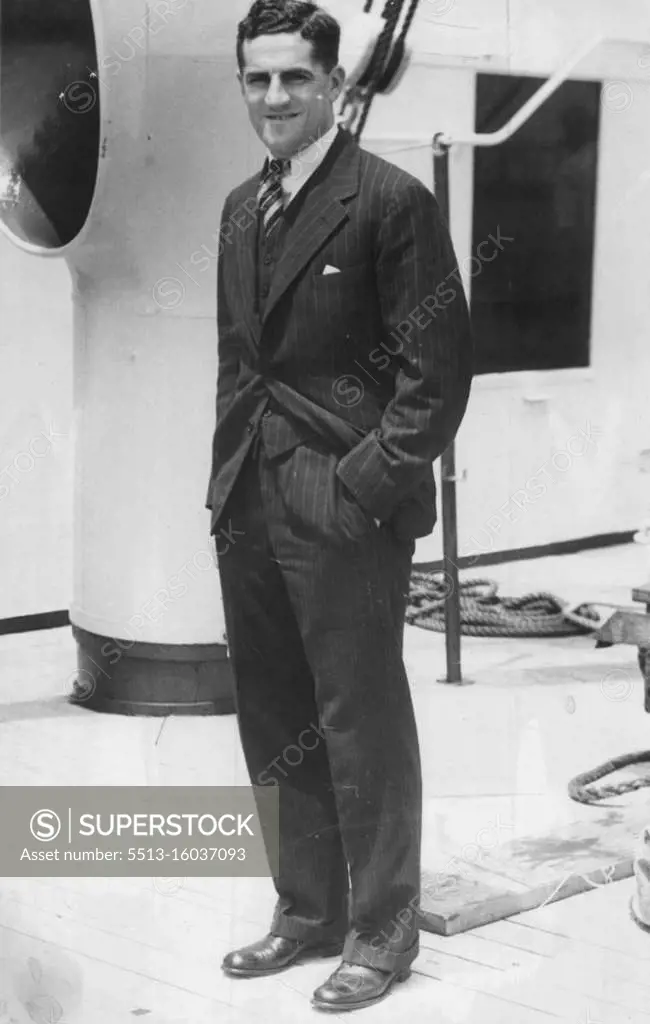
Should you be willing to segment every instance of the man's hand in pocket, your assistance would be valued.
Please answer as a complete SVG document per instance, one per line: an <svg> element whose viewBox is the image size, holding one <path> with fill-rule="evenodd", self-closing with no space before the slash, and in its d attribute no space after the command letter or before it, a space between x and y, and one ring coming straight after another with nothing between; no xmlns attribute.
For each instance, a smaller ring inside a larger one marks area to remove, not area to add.
<svg viewBox="0 0 650 1024"><path fill-rule="evenodd" d="M342 529L346 536L351 539L359 538L367 532L373 521L379 525L377 520L373 520L358 502L352 493L342 481L338 480L339 490L339 499L338 506Z"/></svg>

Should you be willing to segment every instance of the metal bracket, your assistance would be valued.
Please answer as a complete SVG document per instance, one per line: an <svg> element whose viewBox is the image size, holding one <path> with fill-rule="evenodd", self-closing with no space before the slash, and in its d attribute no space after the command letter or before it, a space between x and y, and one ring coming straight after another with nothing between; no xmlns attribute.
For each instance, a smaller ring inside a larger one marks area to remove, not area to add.
<svg viewBox="0 0 650 1024"><path fill-rule="evenodd" d="M447 139L443 132L439 132L433 137L432 144L433 155L439 157L444 155L450 148L451 143Z"/></svg>

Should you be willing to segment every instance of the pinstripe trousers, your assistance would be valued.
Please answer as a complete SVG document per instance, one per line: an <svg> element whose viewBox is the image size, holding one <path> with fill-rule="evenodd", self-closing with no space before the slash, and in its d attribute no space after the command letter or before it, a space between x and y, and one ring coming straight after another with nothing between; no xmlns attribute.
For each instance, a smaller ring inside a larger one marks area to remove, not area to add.
<svg viewBox="0 0 650 1024"><path fill-rule="evenodd" d="M421 770L415 719L402 654L404 620L414 542L398 540L387 525L377 525L347 492L335 473L338 457L316 438L276 457L267 456L262 441L255 440L223 509L236 540L218 560L240 733L251 785L279 785L280 815L279 874L273 879L278 896L270 931L275 934L312 942L345 939L343 960L392 971L407 965L418 955L417 906L420 886Z"/></svg>

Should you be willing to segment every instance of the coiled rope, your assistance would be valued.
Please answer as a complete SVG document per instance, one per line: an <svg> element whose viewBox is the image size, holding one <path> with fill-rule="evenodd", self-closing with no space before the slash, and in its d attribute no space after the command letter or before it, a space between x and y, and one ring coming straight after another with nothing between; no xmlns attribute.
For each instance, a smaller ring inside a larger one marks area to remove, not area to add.
<svg viewBox="0 0 650 1024"><path fill-rule="evenodd" d="M600 618L591 606L584 604L568 613L569 606L550 593L543 592L533 593L517 598L497 597L497 583L486 579L461 581L459 595L461 633L465 635L505 637L515 636L528 637L564 636L591 632L599 626ZM445 632L445 603L450 591L450 582L444 573L418 570L412 570L406 620L409 624L439 632Z"/></svg>
<svg viewBox="0 0 650 1024"><path fill-rule="evenodd" d="M650 763L650 749L629 754L617 756L593 769L578 775L570 781L568 788L569 796L575 801L584 804L593 804L613 796L618 796L628 792L632 792L650 785L650 775L640 777L597 787L593 786L594 782L616 771L634 764Z"/></svg>

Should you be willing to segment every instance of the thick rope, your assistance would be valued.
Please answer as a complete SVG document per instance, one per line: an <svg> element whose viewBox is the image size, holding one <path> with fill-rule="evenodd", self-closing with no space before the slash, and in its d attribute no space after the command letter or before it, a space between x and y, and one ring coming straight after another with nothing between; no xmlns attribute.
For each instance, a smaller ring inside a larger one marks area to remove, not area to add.
<svg viewBox="0 0 650 1024"><path fill-rule="evenodd" d="M590 632L599 626L599 616L589 605L582 605L571 614L567 614L568 607L552 594L544 592L529 594L519 598L497 598L497 584L490 580L476 579L461 582L459 596L461 631L463 635L504 637L513 636L539 637L550 636L564 636ZM406 616L406 620L409 624L439 632L445 632L445 605L450 589L450 583L444 573L413 570Z"/></svg>
<svg viewBox="0 0 650 1024"><path fill-rule="evenodd" d="M403 63L406 51L406 40L419 5L419 0L411 0L411 5L406 17L401 31L387 61L382 75L375 90L381 94L385 93L390 87Z"/></svg>
<svg viewBox="0 0 650 1024"><path fill-rule="evenodd" d="M650 749L616 757L587 772L578 775L570 781L568 788L569 796L577 802L585 804L595 804L603 800L650 786L650 775L597 787L592 784L604 777L630 765L650 763ZM648 704L647 682L649 665L646 659L650 656L650 652L643 646L639 646L638 655L639 668L646 683L646 699L645 710L650 711Z"/></svg>
<svg viewBox="0 0 650 1024"><path fill-rule="evenodd" d="M650 775L598 787L591 785L596 781L616 771L634 764L650 763L650 750L617 756L593 769L578 775L570 781L568 788L569 795L574 801L586 804L593 804L608 798L641 789L650 785Z"/></svg>
<svg viewBox="0 0 650 1024"><path fill-rule="evenodd" d="M373 54L365 71L357 83L360 88L369 90L370 98L381 76L391 49L393 41L406 0L386 0L382 16L385 23L377 40Z"/></svg>
<svg viewBox="0 0 650 1024"><path fill-rule="evenodd" d="M357 94L365 95L359 121L354 132L355 141L360 141L379 84L383 74L404 5L407 0L387 0L382 15L386 22L379 37L373 54L366 70L357 84L356 89Z"/></svg>

